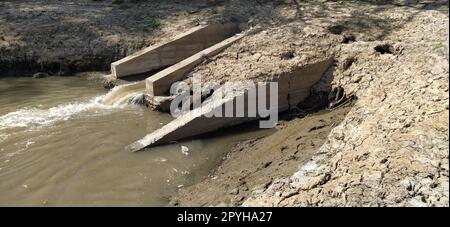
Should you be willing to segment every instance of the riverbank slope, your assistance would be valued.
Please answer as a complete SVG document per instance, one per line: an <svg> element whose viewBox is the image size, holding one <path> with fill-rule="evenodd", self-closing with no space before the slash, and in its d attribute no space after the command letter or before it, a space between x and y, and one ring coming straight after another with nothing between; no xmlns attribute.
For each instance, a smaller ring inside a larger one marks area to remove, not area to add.
<svg viewBox="0 0 450 227"><path fill-rule="evenodd" d="M346 114L335 112L341 118L317 147L316 140L321 137L305 130L317 129L324 130L331 124L327 118L317 120L317 116L308 117L290 122L272 136L247 143L234 149L214 174L199 184L182 189L172 201L172 205L183 206L187 205L214 206L240 205L247 206L448 206L449 187L448 164L449 147L448 138L448 85L448 7L446 2L429 4L399 5L356 2L327 2L322 4L304 3L297 7L284 6L286 11L293 10L302 22L291 22L291 26L304 30L316 26L326 27L331 33L344 35L343 43L336 50L336 65L332 74L331 86L342 86L348 94L354 94L359 98ZM277 28L267 31L266 40L274 39ZM296 169L288 164L291 159L296 160Z"/></svg>

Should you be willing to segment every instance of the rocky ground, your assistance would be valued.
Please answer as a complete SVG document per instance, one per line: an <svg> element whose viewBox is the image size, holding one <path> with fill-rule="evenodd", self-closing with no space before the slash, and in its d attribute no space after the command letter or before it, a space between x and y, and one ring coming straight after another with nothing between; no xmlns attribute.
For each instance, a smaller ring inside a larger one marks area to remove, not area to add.
<svg viewBox="0 0 450 227"><path fill-rule="evenodd" d="M344 36L343 43L336 48L336 65L332 74L331 86L341 86L349 93L354 94L359 98L343 119L327 136L323 144L313 151L301 140L292 142L288 136L302 138L306 126L289 121L289 127L283 128L271 136L235 149L211 177L196 185L184 189L172 200L172 205L194 205L211 206L232 205L255 206L448 206L449 189L448 162L449 147L448 132L448 88L449 84L448 57L448 2L443 3L404 5L376 4L361 2L349 2L342 4L335 2L327 2L322 4L306 3L281 6L280 11L295 11L300 20L288 24L304 30L311 26L323 26L328 32ZM298 169L289 174L288 165L273 156L281 156L287 161L292 153L285 156L279 154L291 149L298 151L294 156ZM280 27L268 29L266 40L275 40ZM316 121L316 127L322 127L323 122ZM310 123L315 121L307 118L302 119ZM281 138L285 139L281 144L276 143ZM251 162L243 157L252 157Z"/></svg>

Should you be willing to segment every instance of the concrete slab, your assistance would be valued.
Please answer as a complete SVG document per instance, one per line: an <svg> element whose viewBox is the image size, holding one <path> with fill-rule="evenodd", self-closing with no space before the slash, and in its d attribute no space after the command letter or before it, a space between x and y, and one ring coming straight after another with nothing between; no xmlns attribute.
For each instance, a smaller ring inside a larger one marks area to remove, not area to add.
<svg viewBox="0 0 450 227"><path fill-rule="evenodd" d="M213 100L200 108L195 109L177 118L165 125L161 128L149 134L142 139L135 142L127 146L125 149L130 152L136 152L148 146L153 146L166 143L180 139L193 136L198 135L218 129L228 125L238 124L250 120L246 118L220 117L221 118L213 117L209 118L204 115L218 110L228 103L234 101L233 97L230 98Z"/></svg>
<svg viewBox="0 0 450 227"><path fill-rule="evenodd" d="M227 38L231 37L239 31L238 24L219 24L203 25L195 27L186 32L179 35L167 42L146 48L111 64L112 75L116 78L148 72L154 70L163 68L174 64Z"/></svg>

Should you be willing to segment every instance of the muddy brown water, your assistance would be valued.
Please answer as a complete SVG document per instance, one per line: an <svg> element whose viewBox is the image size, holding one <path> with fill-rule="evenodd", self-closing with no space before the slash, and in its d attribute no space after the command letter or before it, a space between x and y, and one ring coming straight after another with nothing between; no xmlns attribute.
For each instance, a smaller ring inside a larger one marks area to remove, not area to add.
<svg viewBox="0 0 450 227"><path fill-rule="evenodd" d="M240 141L266 135L271 132L264 130L235 130L231 133L221 133L149 149L136 153L128 153L121 150L128 144L141 138L147 133L160 127L172 119L170 115L152 111L141 106L127 104L131 96L143 91L143 84L135 84L119 88L108 92L96 83L75 77L52 77L41 79L19 78L0 78L0 205L7 206L162 206L167 204L170 194L181 188L199 181L214 169L232 146ZM189 147L189 155L182 155L180 145Z"/></svg>

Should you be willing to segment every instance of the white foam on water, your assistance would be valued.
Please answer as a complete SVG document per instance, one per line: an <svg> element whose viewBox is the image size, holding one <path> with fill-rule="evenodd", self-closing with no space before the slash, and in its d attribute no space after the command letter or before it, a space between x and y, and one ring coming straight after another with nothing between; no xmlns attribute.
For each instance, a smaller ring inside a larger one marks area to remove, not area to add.
<svg viewBox="0 0 450 227"><path fill-rule="evenodd" d="M127 84L116 87L104 95L98 96L86 102L77 102L58 105L49 109L31 108L22 108L16 111L8 113L0 117L0 130L10 128L26 127L38 125L47 125L55 123L55 122L67 120L78 114L83 112L92 111L96 114L103 113L95 110L103 110L123 108L130 104L130 101L135 97L142 94L142 92L128 92L123 88L134 84Z"/></svg>
<svg viewBox="0 0 450 227"><path fill-rule="evenodd" d="M105 104L106 105L119 105L128 103L132 98L139 94L142 94L145 89L145 83L141 81L140 82L136 82L122 85L114 87L111 91L110 91L102 98L101 103Z"/></svg>
<svg viewBox="0 0 450 227"><path fill-rule="evenodd" d="M143 93L139 92L133 92L131 93L125 94L124 96L117 98L112 103L111 105L114 107L118 107L125 106L129 104L132 104L132 100L136 99L134 98L141 95Z"/></svg>
<svg viewBox="0 0 450 227"><path fill-rule="evenodd" d="M111 108L111 106L107 106L98 102L99 97L98 97L88 102L82 103L84 102L76 103L62 104L49 109L29 108L22 108L16 111L8 113L0 117L0 129L22 127L26 127L32 125L45 125L53 123L57 121L67 120L73 116L73 115L93 109Z"/></svg>

